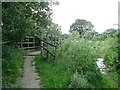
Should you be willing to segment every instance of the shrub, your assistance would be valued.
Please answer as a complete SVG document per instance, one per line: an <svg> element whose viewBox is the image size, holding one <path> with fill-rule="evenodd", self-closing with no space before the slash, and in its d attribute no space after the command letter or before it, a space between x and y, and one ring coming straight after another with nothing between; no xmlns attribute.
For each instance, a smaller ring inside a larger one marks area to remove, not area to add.
<svg viewBox="0 0 120 90"><path fill-rule="evenodd" d="M69 86L69 88L88 88L89 87L89 83L88 82L84 76L85 75L80 74L76 71L74 75L73 74L73 78Z"/></svg>
<svg viewBox="0 0 120 90"><path fill-rule="evenodd" d="M70 37L64 40L59 48L59 51L57 59L57 63L54 67L53 65L52 67L53 59L52 57L49 57L49 61L47 62L45 62L41 56L37 56L35 59L36 63L36 66L40 76L42 77L44 86L48 88L63 88L67 87L72 88L72 87L77 88L93 88L112 87L116 87L116 86L111 84L114 83L107 78L107 80L104 75L99 71L101 70L97 67L96 60L102 55L97 55L101 53L99 53L100 46L102 46L105 42L96 41L96 42L94 41L82 38L79 38L79 35L75 33L73 33L73 34L69 36ZM105 84L105 83L109 83L110 84ZM99 44L99 49L98 47Z"/></svg>
<svg viewBox="0 0 120 90"><path fill-rule="evenodd" d="M24 52L23 50L17 50L19 49L12 47L14 46L5 46L3 49L4 53L3 54L2 67L2 71L3 71L2 73L3 77L2 76L3 80L2 86L5 88L8 87L14 87L14 85L15 85L18 78L19 76L20 78L21 73L20 72L20 68L23 64L23 60Z"/></svg>

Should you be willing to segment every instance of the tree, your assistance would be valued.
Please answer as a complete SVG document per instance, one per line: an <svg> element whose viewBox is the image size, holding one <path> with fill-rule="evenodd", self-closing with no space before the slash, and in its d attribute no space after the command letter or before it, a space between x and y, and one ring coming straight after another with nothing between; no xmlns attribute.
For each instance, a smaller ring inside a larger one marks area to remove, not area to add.
<svg viewBox="0 0 120 90"><path fill-rule="evenodd" d="M17 42L22 40L26 35L30 35L32 32L32 36L33 35L37 32L44 30L47 27L51 25L51 13L52 15L51 11L51 7L49 2L23 2L25 3L17 2L3 2L2 5L2 15L3 21L2 19L3 23L2 32L3 41L8 41Z"/></svg>
<svg viewBox="0 0 120 90"><path fill-rule="evenodd" d="M76 20L70 27L69 33L70 32L77 31L79 34L81 38L87 31L89 31L93 30L93 26L94 27L92 23L83 19L76 19Z"/></svg>
<svg viewBox="0 0 120 90"><path fill-rule="evenodd" d="M118 30L113 28L109 29L107 29L107 30L103 32L103 36L106 38L110 37L114 37L118 34Z"/></svg>
<svg viewBox="0 0 120 90"><path fill-rule="evenodd" d="M94 29L93 31L89 31L84 34L84 37L88 39L93 39L94 38L95 40L98 35L98 31L97 33Z"/></svg>
<svg viewBox="0 0 120 90"><path fill-rule="evenodd" d="M43 31L44 33L46 30L50 30L48 28L50 27L52 22L51 17L51 9L50 2L3 2L2 5L2 24L3 22L2 31L2 38L3 42L6 41L10 41L10 44L3 44L2 47L2 54L3 74L2 81L3 81L2 85L4 88L8 87L12 88L15 86L13 85L17 80L17 79L20 75L19 70L23 62L23 58L24 54L22 50L21 52L21 49L19 49L17 44L16 43L20 41L27 35L32 35L34 36L36 34L41 35L39 34ZM56 25L56 27L55 30L57 27Z"/></svg>
<svg viewBox="0 0 120 90"><path fill-rule="evenodd" d="M4 41L13 41L13 42L21 40L26 33L26 32L31 25L28 19L28 18L27 14L29 14L24 12L28 12L27 10L29 9L25 8L26 4L26 3L11 2L7 3L8 2L3 2L2 5L2 10L3 8L2 13L3 24L2 31L2 36Z"/></svg>
<svg viewBox="0 0 120 90"><path fill-rule="evenodd" d="M58 24L52 23L51 22L50 31L49 30L50 34L54 34L55 36L59 36L63 33L59 30L61 30L61 28Z"/></svg>
<svg viewBox="0 0 120 90"><path fill-rule="evenodd" d="M97 37L96 38L100 40L104 40L104 41L108 38L117 38L118 36L118 29L111 28L106 30L102 33L97 35L99 36Z"/></svg>

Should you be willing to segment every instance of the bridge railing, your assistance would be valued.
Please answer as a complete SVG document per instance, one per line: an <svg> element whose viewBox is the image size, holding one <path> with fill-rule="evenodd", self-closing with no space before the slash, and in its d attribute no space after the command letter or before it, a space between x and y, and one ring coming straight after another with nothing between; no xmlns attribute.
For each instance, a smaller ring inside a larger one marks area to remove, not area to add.
<svg viewBox="0 0 120 90"><path fill-rule="evenodd" d="M40 36L34 35L36 36L26 36L23 41L19 42L18 43L19 46L25 50L29 51L33 51L34 49L34 51L39 50L41 51L41 55L43 58L44 56L47 62L49 59L49 55L51 55L54 59L53 64L56 64L56 62L58 54L58 50L60 43L61 45L61 39L57 36L47 34L49 33L43 34L43 32ZM50 47L53 47L54 49L55 50L51 52L50 49ZM45 53L47 54L44 54Z"/></svg>
<svg viewBox="0 0 120 90"><path fill-rule="evenodd" d="M40 41L41 53L42 58L43 57L45 57L45 58L48 62L49 56L50 54L54 59L53 65L57 64L56 63L57 58L58 54L58 50L60 43L60 39L58 37L54 37L54 40L48 40L48 36L50 35L46 34L46 38L41 38L43 37L36 36L37 40ZM55 52L51 52L49 49L49 46L53 46L51 47L55 48ZM46 50L46 55L44 56L44 54L43 54Z"/></svg>
<svg viewBox="0 0 120 90"><path fill-rule="evenodd" d="M36 45L35 38L32 36L26 36L23 41L19 42L18 43L19 46L25 50L30 51L30 50L34 50L38 47Z"/></svg>

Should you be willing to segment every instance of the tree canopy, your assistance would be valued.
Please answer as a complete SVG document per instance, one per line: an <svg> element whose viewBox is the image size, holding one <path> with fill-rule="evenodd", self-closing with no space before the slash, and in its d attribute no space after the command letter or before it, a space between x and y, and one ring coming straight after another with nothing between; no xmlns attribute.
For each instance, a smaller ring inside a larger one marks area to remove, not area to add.
<svg viewBox="0 0 120 90"><path fill-rule="evenodd" d="M27 35L33 35L38 34L39 36L39 33L44 32L51 27L52 23L52 16L51 18L52 13L52 9L51 5L53 5L49 2L9 2L9 3L7 2L3 2L2 5L2 19L3 17L2 23L3 21L2 33L3 41L11 41L16 42L21 40Z"/></svg>
<svg viewBox="0 0 120 90"><path fill-rule="evenodd" d="M84 19L76 19L74 23L70 26L70 28L69 32L77 31L79 34L81 38L85 33L85 32L93 30L94 27L92 23L91 22Z"/></svg>

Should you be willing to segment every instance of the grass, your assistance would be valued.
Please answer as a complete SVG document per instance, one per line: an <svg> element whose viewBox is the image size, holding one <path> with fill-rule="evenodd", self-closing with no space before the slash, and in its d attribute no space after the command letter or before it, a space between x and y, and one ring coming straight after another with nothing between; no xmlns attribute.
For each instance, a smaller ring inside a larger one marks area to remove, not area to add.
<svg viewBox="0 0 120 90"><path fill-rule="evenodd" d="M3 59L2 64L3 65L2 69L3 73L2 72L3 78L3 83L2 84L3 88L12 87L14 87L18 79L21 75L20 68L23 64L23 60L24 52L23 50L18 50L18 53L17 51L15 52L11 52L15 54L10 55L12 56L10 58L10 56L6 58Z"/></svg>
<svg viewBox="0 0 120 90"><path fill-rule="evenodd" d="M64 71L62 66L55 65L57 66L53 66L53 63L52 62L46 63L46 61L43 61L44 59L38 56L36 58L35 56L36 66L38 67L36 67L40 76L41 77L45 80L42 80L42 82L44 86L45 87L50 88L54 88L52 87L56 88L61 87L59 88L65 87L69 85L71 77L70 79L71 75L72 76L71 72L64 72L65 70ZM59 66L59 70L58 68Z"/></svg>
<svg viewBox="0 0 120 90"><path fill-rule="evenodd" d="M103 83L103 85L104 83L103 88L117 88L118 86L117 82L113 82L115 81L111 80L111 77L107 75L102 76L104 77Z"/></svg>
<svg viewBox="0 0 120 90"><path fill-rule="evenodd" d="M101 73L99 68L97 68L96 60L101 56L102 56L103 58L104 54L100 55L98 55L103 52L101 50L99 54L99 51L100 47L104 44L107 42L105 42L95 41L83 39L84 38L80 39L77 35L74 34L69 37L69 38L64 40L59 48L59 54L57 58L57 63L54 67L53 64L53 58L51 57L49 57L49 61L45 61L45 59L39 55L35 57L36 67L38 73L42 79L43 86L47 88L115 88L118 86L106 76ZM105 49L106 46L102 48ZM98 46L99 43L99 48ZM103 51L105 51L104 49Z"/></svg>

